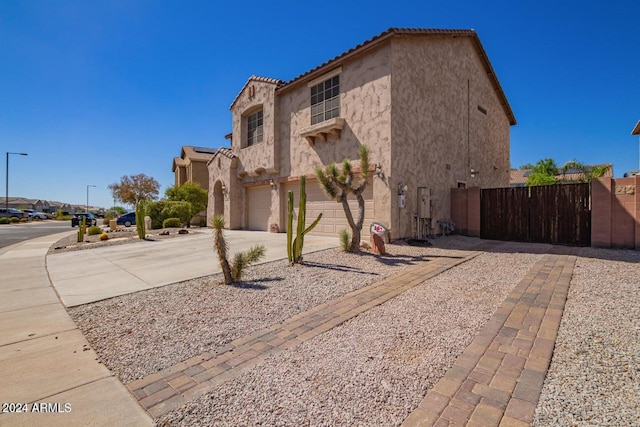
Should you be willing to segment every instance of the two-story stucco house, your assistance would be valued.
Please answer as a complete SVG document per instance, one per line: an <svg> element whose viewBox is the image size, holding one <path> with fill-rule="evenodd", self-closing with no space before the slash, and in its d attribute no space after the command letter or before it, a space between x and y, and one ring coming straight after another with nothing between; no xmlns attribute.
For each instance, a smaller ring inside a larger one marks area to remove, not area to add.
<svg viewBox="0 0 640 427"><path fill-rule="evenodd" d="M307 218L311 223L321 211L324 218L312 232L333 235L347 227L341 205L327 198L314 176L314 168L349 158L358 166L358 147L365 143L370 149L369 187L365 193L366 207L364 234L373 220L388 226L392 239L411 237L424 232L439 232L438 220L450 217L450 189L461 186L504 187L509 185L510 157L510 127L516 120L476 32L472 30L402 29L392 28L287 82L265 77L250 77L231 105L232 117L231 148L219 148L209 163L209 195L208 216L224 214L228 228L286 231L286 191L293 190L297 201L299 178L307 175Z"/></svg>
<svg viewBox="0 0 640 427"><path fill-rule="evenodd" d="M216 150L211 148L190 146L182 146L180 157L173 158L172 170L175 176L175 186L180 186L188 182L194 182L200 184L201 188L208 190L209 186L209 176L207 164L214 154Z"/></svg>

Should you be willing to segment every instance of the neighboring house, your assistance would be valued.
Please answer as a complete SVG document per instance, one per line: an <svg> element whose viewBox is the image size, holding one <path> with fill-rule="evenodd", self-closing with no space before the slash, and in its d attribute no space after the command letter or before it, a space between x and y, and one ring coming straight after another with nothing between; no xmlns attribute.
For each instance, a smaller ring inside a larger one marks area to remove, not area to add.
<svg viewBox="0 0 640 427"><path fill-rule="evenodd" d="M392 28L287 82L265 77L251 76L231 104L232 120L231 147L218 149L209 162L209 194L208 215L223 214L229 229L286 231L286 200L289 189L294 191L297 206L299 178L307 175L307 218L310 223L322 212L324 216L312 233L336 236L347 225L341 204L327 198L314 176L314 168L349 159L358 166L358 147L365 143L370 149L369 185L364 194L366 210L364 236L373 220L389 228L392 239L415 236L418 221L432 232L439 231L437 220L450 217L450 189L458 187L504 187L509 185L510 127L516 120L476 32L472 30L402 29ZM355 199L350 195L352 209L356 207Z"/></svg>
<svg viewBox="0 0 640 427"><path fill-rule="evenodd" d="M36 200L24 198L25 197L8 197L8 207L15 209L34 209L34 204ZM3 208L5 204L5 199L3 196L1 204Z"/></svg>
<svg viewBox="0 0 640 427"><path fill-rule="evenodd" d="M529 176L533 171L530 169L522 169L518 170L510 170L510 187L525 187ZM582 180L584 177L580 171L569 168L566 172L566 174L560 174L555 176L557 181L566 182L574 182ZM589 171L595 167L608 166L608 168L602 177L613 177L613 164L605 164L585 165Z"/></svg>
<svg viewBox="0 0 640 427"><path fill-rule="evenodd" d="M188 182L197 182L203 189L208 190L209 186L209 175L207 166L207 162L212 158L216 150L211 148L188 146L182 146L180 157L175 157L173 161L172 170L175 174L175 186L180 186Z"/></svg>

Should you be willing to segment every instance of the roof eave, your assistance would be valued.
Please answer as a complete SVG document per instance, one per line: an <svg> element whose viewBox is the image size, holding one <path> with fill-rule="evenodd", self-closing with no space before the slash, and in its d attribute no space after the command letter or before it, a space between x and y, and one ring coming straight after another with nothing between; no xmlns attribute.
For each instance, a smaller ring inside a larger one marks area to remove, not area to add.
<svg viewBox="0 0 640 427"><path fill-rule="evenodd" d="M633 135L640 135L640 119L635 126L631 133Z"/></svg>

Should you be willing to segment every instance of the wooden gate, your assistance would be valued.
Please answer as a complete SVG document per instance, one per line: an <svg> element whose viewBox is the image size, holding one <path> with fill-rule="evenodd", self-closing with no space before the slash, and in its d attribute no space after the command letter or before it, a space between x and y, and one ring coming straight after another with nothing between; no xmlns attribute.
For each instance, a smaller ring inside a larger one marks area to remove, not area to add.
<svg viewBox="0 0 640 427"><path fill-rule="evenodd" d="M532 242L584 246L590 246L591 226L590 185L586 183L529 187L486 189L481 190L481 237L485 239Z"/></svg>

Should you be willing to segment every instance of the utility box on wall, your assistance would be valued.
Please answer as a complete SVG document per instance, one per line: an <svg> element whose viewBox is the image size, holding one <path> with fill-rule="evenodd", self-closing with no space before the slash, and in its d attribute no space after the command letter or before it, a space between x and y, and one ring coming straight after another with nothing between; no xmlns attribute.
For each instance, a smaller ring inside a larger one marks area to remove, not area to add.
<svg viewBox="0 0 640 427"><path fill-rule="evenodd" d="M401 208L406 208L406 197L404 194L400 194L399 196L398 194L398 207Z"/></svg>
<svg viewBox="0 0 640 427"><path fill-rule="evenodd" d="M431 219L431 197L430 190L425 187L418 187L418 218L425 219Z"/></svg>

